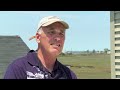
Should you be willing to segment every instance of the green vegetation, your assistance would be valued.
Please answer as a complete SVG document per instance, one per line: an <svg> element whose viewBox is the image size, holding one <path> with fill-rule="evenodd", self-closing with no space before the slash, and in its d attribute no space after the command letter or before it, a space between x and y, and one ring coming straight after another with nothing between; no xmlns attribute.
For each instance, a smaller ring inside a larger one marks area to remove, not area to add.
<svg viewBox="0 0 120 90"><path fill-rule="evenodd" d="M76 75L77 75L78 79L110 79L111 77L111 70L110 59L110 55L104 54L97 54L93 55L63 55L59 56L58 60L62 63L66 65L70 65L72 67L70 67Z"/></svg>

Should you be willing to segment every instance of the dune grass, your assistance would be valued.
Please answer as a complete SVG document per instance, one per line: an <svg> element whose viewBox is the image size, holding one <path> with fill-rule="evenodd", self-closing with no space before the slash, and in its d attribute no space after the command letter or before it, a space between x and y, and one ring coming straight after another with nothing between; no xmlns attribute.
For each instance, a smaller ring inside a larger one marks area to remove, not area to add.
<svg viewBox="0 0 120 90"><path fill-rule="evenodd" d="M66 65L71 65L70 69L74 71L73 72L77 75L78 79L110 79L111 77L111 70L110 59L110 55L105 55L101 54L103 55L85 55L87 56L79 55L73 55L59 56L58 60L62 63Z"/></svg>

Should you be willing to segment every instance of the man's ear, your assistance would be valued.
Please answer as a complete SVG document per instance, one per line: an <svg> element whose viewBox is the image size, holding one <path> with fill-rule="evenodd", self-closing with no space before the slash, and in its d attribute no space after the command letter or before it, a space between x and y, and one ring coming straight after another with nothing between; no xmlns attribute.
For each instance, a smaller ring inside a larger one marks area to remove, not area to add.
<svg viewBox="0 0 120 90"><path fill-rule="evenodd" d="M42 36L38 33L36 33L36 39L37 43L40 43L40 36Z"/></svg>

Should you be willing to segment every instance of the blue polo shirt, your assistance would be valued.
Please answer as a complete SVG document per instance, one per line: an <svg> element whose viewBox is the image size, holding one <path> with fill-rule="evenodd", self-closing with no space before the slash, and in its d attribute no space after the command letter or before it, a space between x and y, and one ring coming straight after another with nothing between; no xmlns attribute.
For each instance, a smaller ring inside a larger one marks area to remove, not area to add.
<svg viewBox="0 0 120 90"><path fill-rule="evenodd" d="M77 78L74 72L69 69L69 68L62 64L57 60L56 61L52 72L49 72L42 64L37 56L37 53L35 51L31 50L32 51L28 52L26 56L19 58L13 61L8 67L4 76L4 79L77 79Z"/></svg>

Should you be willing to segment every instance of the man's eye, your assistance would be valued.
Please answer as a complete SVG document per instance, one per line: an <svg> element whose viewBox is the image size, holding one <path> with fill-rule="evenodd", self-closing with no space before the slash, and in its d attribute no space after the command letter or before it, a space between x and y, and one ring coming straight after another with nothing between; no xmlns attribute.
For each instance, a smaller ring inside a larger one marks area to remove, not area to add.
<svg viewBox="0 0 120 90"><path fill-rule="evenodd" d="M60 33L61 36L64 36L66 34L64 33Z"/></svg>
<svg viewBox="0 0 120 90"><path fill-rule="evenodd" d="M55 34L55 32L53 31L51 31L47 33L51 34Z"/></svg>

